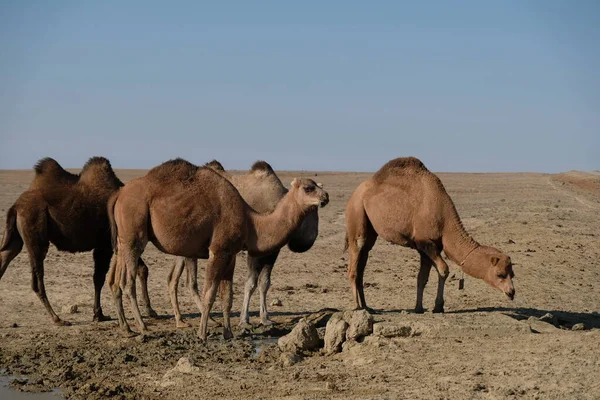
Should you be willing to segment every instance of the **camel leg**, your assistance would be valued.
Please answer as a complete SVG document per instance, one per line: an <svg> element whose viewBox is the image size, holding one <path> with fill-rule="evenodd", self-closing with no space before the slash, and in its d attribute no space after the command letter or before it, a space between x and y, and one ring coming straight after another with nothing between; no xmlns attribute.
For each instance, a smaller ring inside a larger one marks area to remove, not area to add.
<svg viewBox="0 0 600 400"><path fill-rule="evenodd" d="M47 297L44 282L44 260L48 252L49 244L47 229L47 217L44 211L39 213L35 212L31 214L18 215L17 220L17 225L19 233L25 244L29 257L32 275L32 288L50 315L55 325L64 326L72 325L67 321L61 320L52 308ZM22 228L27 226L27 230Z"/></svg>
<svg viewBox="0 0 600 400"><path fill-rule="evenodd" d="M142 296L145 307L145 311L148 316L154 318L158 317L158 315L151 305L148 290L148 274L149 276L148 268L144 261L140 257L139 259L137 273L140 280L140 287L142 292Z"/></svg>
<svg viewBox="0 0 600 400"><path fill-rule="evenodd" d="M94 292L94 312L93 321L106 321L111 319L106 316L104 316L101 305L101 292L105 282L107 273L109 269L111 259L113 255L112 249L103 249L97 248L93 250L94 268L94 273L93 277L95 294Z"/></svg>
<svg viewBox="0 0 600 400"><path fill-rule="evenodd" d="M205 278L203 287L202 304L202 313L198 335L201 340L206 340L207 335L208 321L221 279L223 272L227 270L230 265L232 255L219 253L215 254L211 249L205 273Z"/></svg>
<svg viewBox="0 0 600 400"><path fill-rule="evenodd" d="M127 322L125 317L122 299L122 288L126 279L125 274L125 270L122 265L121 255L116 255L112 260L108 275L108 282L112 292L118 320L120 328L130 335L132 332Z"/></svg>
<svg viewBox="0 0 600 400"><path fill-rule="evenodd" d="M364 294L364 272L368 259L369 253L375 243L377 236L372 228L364 232L364 236L360 236L354 241L349 244L350 259L348 266L348 277L352 286L356 309L368 309Z"/></svg>
<svg viewBox="0 0 600 400"><path fill-rule="evenodd" d="M441 256L441 252L434 243L430 242L418 243L419 249L425 253L433 262L438 272L438 289L433 312L436 313L444 313L444 300L443 295L445 282L449 273L449 268L447 264Z"/></svg>
<svg viewBox="0 0 600 400"><path fill-rule="evenodd" d="M278 256L279 252L276 252L262 259L263 266L259 276L260 309L261 324L266 326L274 324L268 317L267 302L267 293L270 287L271 282L270 279L272 269L276 260Z"/></svg>
<svg viewBox="0 0 600 400"><path fill-rule="evenodd" d="M424 290L429 278L431 268L433 264L432 262L423 252L419 251L421 264L418 275L417 288L417 298L415 310L416 313L424 313L423 302L423 296Z"/></svg>
<svg viewBox="0 0 600 400"><path fill-rule="evenodd" d="M223 311L223 326L224 324L223 335L224 339L229 339L233 337L230 321L230 314L232 306L233 296L233 274L235 266L235 257L232 257L227 270L223 273L221 282L220 283L220 295Z"/></svg>
<svg viewBox="0 0 600 400"><path fill-rule="evenodd" d="M126 278L125 289L130 299L131 308L135 319L142 333L147 333L148 331L147 327L142 318L142 317L137 300L136 285L136 279L138 272L139 255L136 253L137 246L132 246L124 251L123 258L125 262L126 274Z"/></svg>
<svg viewBox="0 0 600 400"><path fill-rule="evenodd" d="M244 298L242 308L240 315L239 327L251 327L249 319L249 307L250 299L256 288L260 272L261 272L262 265L259 258L248 256L247 263L247 278L244 290Z"/></svg>
<svg viewBox="0 0 600 400"><path fill-rule="evenodd" d="M8 267L10 263L21 251L23 246L23 242L20 236L15 234L10 242L4 246L4 250L0 251L0 279L1 279Z"/></svg>
<svg viewBox="0 0 600 400"><path fill-rule="evenodd" d="M187 282L189 289L190 293L201 314L202 311L202 301L201 297L199 293L197 276L198 264L197 259L191 258L185 258L185 265ZM208 326L222 326L218 321L215 321L209 314Z"/></svg>
<svg viewBox="0 0 600 400"><path fill-rule="evenodd" d="M178 288L179 280L184 269L185 265L185 259L181 257L177 257L169 274L168 279L168 287L170 298L174 312L176 323L176 327L179 328L189 327L190 325L182 319L179 307L178 300Z"/></svg>

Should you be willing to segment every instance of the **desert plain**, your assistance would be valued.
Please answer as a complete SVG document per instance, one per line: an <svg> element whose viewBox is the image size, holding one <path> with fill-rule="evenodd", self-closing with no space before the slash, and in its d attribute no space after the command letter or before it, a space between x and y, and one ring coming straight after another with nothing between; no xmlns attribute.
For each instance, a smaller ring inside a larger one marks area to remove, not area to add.
<svg viewBox="0 0 600 400"><path fill-rule="evenodd" d="M465 290L459 290L460 267L450 262L451 273L446 285L444 314L432 314L437 278L434 270L424 294L425 314L414 314L418 252L379 241L372 250L365 274L365 295L376 322L405 333L388 337L373 335L345 346L341 353L326 355L319 351L305 352L290 363L277 347L276 338L289 332L302 317L316 323L322 333L328 316L335 310L350 310L354 306L347 275L348 254L344 252L344 207L352 192L370 173L277 171L286 186L296 176L308 177L323 183L330 196L330 204L320 210L319 237L310 251L296 255L284 247L273 271L268 301L270 316L277 323L271 327L259 327L257 292L251 302L252 329L237 328L246 274L246 256L238 254L234 283L234 339L223 341L220 327L212 327L206 344L197 339L199 313L186 287L179 288L181 309L191 328L176 329L165 282L174 258L148 245L143 257L150 269L149 292L159 318L146 318L151 333L128 338L118 329L112 296L106 285L101 298L105 314L114 318L108 322L92 323L93 285L92 253L70 254L51 248L45 262L45 281L50 302L61 317L73 323L72 327L55 327L31 287L31 272L25 250L13 261L0 282L0 372L11 377L11 387L23 391L41 391L58 388L65 398L87 399L112 397L125 399L268 398L307 399L328 398L361 399L600 399L600 173L571 171L559 174L519 173L439 173L466 227L478 242L496 247L510 255L514 264L516 296L513 302L481 281L466 277ZM0 231L4 231L6 211L31 182L34 171L0 171ZM142 170L116 170L123 182L146 173ZM218 298L212 313L217 322L221 317ZM125 312L135 330L130 308L125 300ZM181 358L187 362L184 367L175 368ZM205 261L199 262L200 281Z"/></svg>

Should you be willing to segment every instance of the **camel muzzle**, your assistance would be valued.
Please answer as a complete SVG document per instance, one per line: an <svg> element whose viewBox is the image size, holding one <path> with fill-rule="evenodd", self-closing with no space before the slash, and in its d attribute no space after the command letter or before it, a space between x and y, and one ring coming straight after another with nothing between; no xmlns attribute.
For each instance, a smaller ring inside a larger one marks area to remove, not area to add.
<svg viewBox="0 0 600 400"><path fill-rule="evenodd" d="M320 206L321 208L325 207L329 202L329 197L327 193L322 200L321 199Z"/></svg>
<svg viewBox="0 0 600 400"><path fill-rule="evenodd" d="M514 288L513 290L506 292L505 293L505 294L511 301L514 300L515 292Z"/></svg>

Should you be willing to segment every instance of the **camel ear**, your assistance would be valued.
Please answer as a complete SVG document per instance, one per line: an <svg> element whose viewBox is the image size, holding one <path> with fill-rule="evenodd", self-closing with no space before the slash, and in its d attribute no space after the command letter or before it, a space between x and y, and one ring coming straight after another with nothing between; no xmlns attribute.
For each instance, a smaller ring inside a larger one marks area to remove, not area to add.
<svg viewBox="0 0 600 400"><path fill-rule="evenodd" d="M491 256L491 262L493 266L496 266L500 260L501 259L497 256Z"/></svg>
<svg viewBox="0 0 600 400"><path fill-rule="evenodd" d="M291 186L294 188L299 188L300 186L300 180L296 178L295 177L291 183Z"/></svg>
<svg viewBox="0 0 600 400"><path fill-rule="evenodd" d="M320 182L316 184L318 187L322 189L323 187L323 183L320 183Z"/></svg>

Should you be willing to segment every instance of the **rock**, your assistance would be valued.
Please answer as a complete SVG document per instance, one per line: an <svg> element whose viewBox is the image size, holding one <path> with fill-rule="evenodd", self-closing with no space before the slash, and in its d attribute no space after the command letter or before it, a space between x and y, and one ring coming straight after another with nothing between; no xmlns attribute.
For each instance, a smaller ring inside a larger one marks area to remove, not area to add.
<svg viewBox="0 0 600 400"><path fill-rule="evenodd" d="M16 322L14 323L12 323L11 326L13 328L18 328L19 326Z"/></svg>
<svg viewBox="0 0 600 400"><path fill-rule="evenodd" d="M278 346L282 351L295 353L299 351L308 350L313 350L319 347L319 340L318 333L314 325L302 318L300 321L293 329L290 333L278 339Z"/></svg>
<svg viewBox="0 0 600 400"><path fill-rule="evenodd" d="M346 340L357 340L363 337L367 336L373 332L373 317L365 310L358 310L353 312L351 320L349 322L349 326L346 332Z"/></svg>
<svg viewBox="0 0 600 400"><path fill-rule="evenodd" d="M331 354L336 353L341 351L341 347L346 337L346 333L349 325L343 318L343 313L337 313L332 315L328 322L326 326L324 341L324 349L326 354Z"/></svg>
<svg viewBox="0 0 600 400"><path fill-rule="evenodd" d="M282 302L281 300L277 298L278 299L274 299L270 304L272 306L282 306Z"/></svg>
<svg viewBox="0 0 600 400"><path fill-rule="evenodd" d="M585 324L583 323L576 323L578 324L574 324L571 329L572 331L576 331L585 330L586 328Z"/></svg>
<svg viewBox="0 0 600 400"><path fill-rule="evenodd" d="M413 330L411 326L400 326L392 325L388 323L375 323L373 326L373 333L376 335L388 338L401 337L410 337L414 334Z"/></svg>
<svg viewBox="0 0 600 400"><path fill-rule="evenodd" d="M550 323L542 321L534 317L530 317L527 321L528 321L531 333L552 333L556 332L557 328L553 325Z"/></svg>
<svg viewBox="0 0 600 400"><path fill-rule="evenodd" d="M325 384L325 389L330 391L334 391L338 389L337 388L334 382L327 381Z"/></svg>
<svg viewBox="0 0 600 400"><path fill-rule="evenodd" d="M61 310L63 314L74 314L78 312L78 308L77 304L74 304L70 305L64 305Z"/></svg>
<svg viewBox="0 0 600 400"><path fill-rule="evenodd" d="M194 366L190 360L187 357L183 357L178 360L177 365L170 371L183 373L187 374L190 374L195 372L199 372L199 367Z"/></svg>
<svg viewBox="0 0 600 400"><path fill-rule="evenodd" d="M541 321L549 323L556 327L560 326L559 325L558 319L552 314L551 313L547 313L538 319Z"/></svg>
<svg viewBox="0 0 600 400"><path fill-rule="evenodd" d="M286 352L281 354L279 361L283 367L288 367L296 364L302 361L303 359L302 357L294 353L288 352Z"/></svg>

